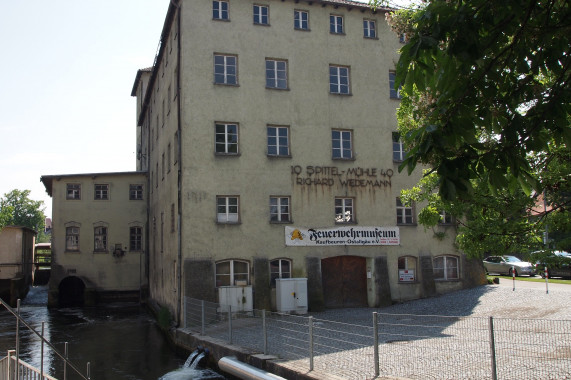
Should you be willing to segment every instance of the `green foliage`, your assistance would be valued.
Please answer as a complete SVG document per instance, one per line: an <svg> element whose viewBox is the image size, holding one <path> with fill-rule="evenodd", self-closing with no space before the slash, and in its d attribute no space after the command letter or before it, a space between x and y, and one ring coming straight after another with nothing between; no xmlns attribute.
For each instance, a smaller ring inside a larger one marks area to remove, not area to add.
<svg viewBox="0 0 571 380"><path fill-rule="evenodd" d="M4 194L4 198L0 198L0 228L7 225L24 226L39 231L43 231L45 222L44 205L43 201L35 201L29 198L30 190L19 190L15 189L8 193Z"/></svg>
<svg viewBox="0 0 571 380"><path fill-rule="evenodd" d="M571 14L569 0L508 0L500 2L489 0L430 0L413 9L399 10L387 16L387 22L397 34L405 34L408 40L401 50L395 86L402 86L403 99L397 112L399 131L408 154L399 169L411 173L418 164L430 169L415 188L402 192L402 198L426 204L419 214L419 223L432 228L438 223L441 209L457 218L457 246L471 256L529 252L541 248L544 231L549 230L549 247L569 250L571 243L571 218L568 211L571 199L571 149L571 54ZM543 195L547 208L540 208Z"/></svg>
<svg viewBox="0 0 571 380"><path fill-rule="evenodd" d="M541 267L546 266L549 268L559 268L571 265L571 258L563 256L555 255L552 251L548 250L541 250L532 253L528 255L528 261L535 263L541 263Z"/></svg>
<svg viewBox="0 0 571 380"><path fill-rule="evenodd" d="M169 328L172 320L170 312L167 307L162 306L159 311L157 319L158 321L159 327L165 330Z"/></svg>
<svg viewBox="0 0 571 380"><path fill-rule="evenodd" d="M408 42L403 46L397 68L396 86L402 85L405 96L402 104L409 116L399 118L403 139L410 152L400 169L411 171L420 163L432 167L438 178L438 191L443 200L470 199L474 192L474 181L486 184L492 193L505 191L530 193L543 191L543 185L535 175L529 154L535 152L549 152L552 147L567 147L571 142L569 119L571 108L571 56L569 52L571 29L570 2L563 0L508 0L500 2L489 0L469 0L461 1L431 0L421 9L397 11L388 20L397 33L406 33Z"/></svg>

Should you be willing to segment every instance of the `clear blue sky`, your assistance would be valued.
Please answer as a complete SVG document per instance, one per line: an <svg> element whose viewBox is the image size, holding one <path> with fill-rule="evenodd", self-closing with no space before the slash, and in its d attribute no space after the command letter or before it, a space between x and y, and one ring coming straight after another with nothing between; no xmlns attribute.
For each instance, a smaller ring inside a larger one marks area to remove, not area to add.
<svg viewBox="0 0 571 380"><path fill-rule="evenodd" d="M31 190L31 199L45 201L47 217L51 217L51 200L39 179L43 175L125 171L134 171L135 167L135 100L130 95L135 76L138 69L152 66L169 1L159 0L0 0L0 39L2 51L0 64L0 197L14 189Z"/></svg>

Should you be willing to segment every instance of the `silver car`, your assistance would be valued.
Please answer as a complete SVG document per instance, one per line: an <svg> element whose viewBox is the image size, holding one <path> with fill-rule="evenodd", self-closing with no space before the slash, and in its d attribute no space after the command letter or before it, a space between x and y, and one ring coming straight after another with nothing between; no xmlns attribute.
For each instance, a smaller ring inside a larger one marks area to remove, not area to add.
<svg viewBox="0 0 571 380"><path fill-rule="evenodd" d="M515 276L524 275L534 276L536 275L534 267L530 262L525 262L521 260L514 256L490 256L483 260L483 263L488 273L501 274L512 275L512 267L515 272Z"/></svg>

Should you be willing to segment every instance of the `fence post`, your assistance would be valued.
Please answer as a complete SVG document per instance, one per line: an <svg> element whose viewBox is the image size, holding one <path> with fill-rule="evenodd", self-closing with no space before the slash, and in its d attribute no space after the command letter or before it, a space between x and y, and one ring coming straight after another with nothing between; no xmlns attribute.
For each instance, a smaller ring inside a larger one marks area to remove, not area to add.
<svg viewBox="0 0 571 380"><path fill-rule="evenodd" d="M229 338L229 344L232 344L232 318L231 305L228 305L228 326L229 332L228 330Z"/></svg>
<svg viewBox="0 0 571 380"><path fill-rule="evenodd" d="M7 365L8 377L6 378L10 379L11 375L11 367L13 356L14 350L8 350L8 363Z"/></svg>
<svg viewBox="0 0 571 380"><path fill-rule="evenodd" d="M68 342L65 342L64 349L64 356L65 356L63 373L64 379L65 380L67 380L67 373L68 355Z"/></svg>
<svg viewBox="0 0 571 380"><path fill-rule="evenodd" d="M15 375L15 380L19 380L19 350L19 334L20 314L20 299L17 299L17 315L16 320L17 318L16 327L16 356Z"/></svg>
<svg viewBox="0 0 571 380"><path fill-rule="evenodd" d="M309 320L308 324L309 328L309 354L310 366L309 370L312 371L314 367L313 362L313 316L309 316Z"/></svg>
<svg viewBox="0 0 571 380"><path fill-rule="evenodd" d="M375 373L375 377L378 377L380 372L379 367L379 349L378 328L378 314L377 312L373 312L374 342L374 359Z"/></svg>
<svg viewBox="0 0 571 380"><path fill-rule="evenodd" d="M496 358L495 345L494 329L493 322L493 318L491 315L489 318L489 330L490 344L491 358L492 380L497 380Z"/></svg>
<svg viewBox="0 0 571 380"><path fill-rule="evenodd" d="M45 322L42 322L41 327L41 355L40 374L40 379L44 379L43 367L44 351L44 336Z"/></svg>
<svg viewBox="0 0 571 380"><path fill-rule="evenodd" d="M205 301L203 300L201 300L201 335L205 335Z"/></svg>
<svg viewBox="0 0 571 380"><path fill-rule="evenodd" d="M264 355L267 355L268 354L267 343L267 334L266 315L266 311L264 308L262 311L262 317L263 337L263 349Z"/></svg>

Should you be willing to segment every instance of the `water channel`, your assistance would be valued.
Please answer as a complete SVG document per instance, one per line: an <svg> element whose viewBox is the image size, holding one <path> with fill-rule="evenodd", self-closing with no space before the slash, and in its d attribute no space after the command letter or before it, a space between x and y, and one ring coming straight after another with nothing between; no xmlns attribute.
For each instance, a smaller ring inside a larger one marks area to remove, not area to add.
<svg viewBox="0 0 571 380"><path fill-rule="evenodd" d="M185 368L186 356L177 355L174 348L165 338L153 317L145 308L135 303L120 303L88 308L73 308L47 309L47 287L33 287L27 297L21 303L20 311L26 322L39 332L44 321L44 335L62 354L67 341L69 359L79 368L85 377L87 370L87 362L90 362L90 374L92 380L156 380L225 379L209 370L201 370ZM20 327L20 358L38 369L41 364L41 339L24 327ZM14 316L0 306L0 357L6 356L8 350L15 349L16 325ZM59 357L44 345L43 367L46 372L59 379L63 379L63 365ZM67 380L81 379L68 368L67 373Z"/></svg>

